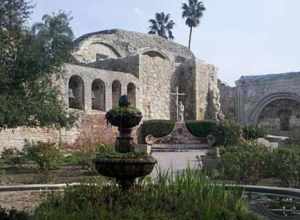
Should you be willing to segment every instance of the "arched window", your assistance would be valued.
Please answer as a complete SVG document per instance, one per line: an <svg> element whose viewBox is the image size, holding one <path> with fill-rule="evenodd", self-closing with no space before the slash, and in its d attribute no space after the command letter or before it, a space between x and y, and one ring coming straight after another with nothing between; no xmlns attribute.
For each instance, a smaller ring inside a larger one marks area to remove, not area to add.
<svg viewBox="0 0 300 220"><path fill-rule="evenodd" d="M80 109L84 110L84 83L81 77L77 76L72 76L69 81L68 87L69 103L69 108Z"/></svg>
<svg viewBox="0 0 300 220"><path fill-rule="evenodd" d="M105 111L105 84L102 80L98 79L97 79L93 81L92 86L92 109L95 110Z"/></svg>
<svg viewBox="0 0 300 220"><path fill-rule="evenodd" d="M136 87L133 83L129 83L127 86L127 93L129 101L130 102L132 106L136 107Z"/></svg>
<svg viewBox="0 0 300 220"><path fill-rule="evenodd" d="M121 84L120 82L116 80L116 82L115 80L112 84L112 107L117 107L118 105L119 98L121 97Z"/></svg>

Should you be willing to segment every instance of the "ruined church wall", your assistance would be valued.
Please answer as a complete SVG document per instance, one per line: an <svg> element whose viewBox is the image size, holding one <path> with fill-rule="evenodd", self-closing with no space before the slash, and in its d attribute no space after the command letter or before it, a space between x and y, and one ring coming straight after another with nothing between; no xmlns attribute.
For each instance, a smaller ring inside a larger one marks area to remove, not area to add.
<svg viewBox="0 0 300 220"><path fill-rule="evenodd" d="M15 147L21 149L24 145L26 139L30 141L36 141L61 143L72 148L85 144L92 143L90 144L99 143L113 144L116 136L116 130L108 126L105 119L105 111L92 110L91 95L92 82L96 79L101 79L105 84L106 110L110 109L112 105L112 84L114 80L118 80L121 84L122 88L122 94L127 94L127 85L130 83L134 83L136 87L136 98L140 97L139 90L140 86L138 80L132 74L112 71L102 70L78 65L66 64L64 72L59 80L56 81L56 85L58 86L62 96L67 108L68 104L68 83L70 78L75 75L81 77L84 83L84 110L79 110L69 109L69 110L79 115L79 119L72 129L60 129L60 130L48 128L30 128L20 127L13 129L2 130L0 133L0 153L5 148Z"/></svg>
<svg viewBox="0 0 300 220"><path fill-rule="evenodd" d="M174 72L174 65L172 61L167 58L160 56L150 56L146 54L140 56L140 66L139 77L141 85L140 97L137 102L141 104L141 110L143 111L144 119L170 119L170 108L175 108L175 106L171 106L170 96L171 88L171 79Z"/></svg>
<svg viewBox="0 0 300 220"><path fill-rule="evenodd" d="M226 119L233 120L235 119L235 104L236 92L236 88L234 87L232 87L224 83L219 80L218 83L218 85L220 93L220 101L222 113L223 113Z"/></svg>
<svg viewBox="0 0 300 220"><path fill-rule="evenodd" d="M121 72L130 73L137 77L138 77L139 69L139 56L137 55L133 56L129 56L124 58L113 59L109 59L98 61L94 64L92 65L94 66L101 69L114 71Z"/></svg>
<svg viewBox="0 0 300 220"><path fill-rule="evenodd" d="M280 93L291 93L296 94L300 96L300 73L298 74L282 74L270 75L262 76L258 78L252 77L243 77L236 82L237 86L237 101L236 99L237 107L238 119L241 123L245 124L254 123L250 118L251 113L253 110L263 98L267 97L273 94Z"/></svg>

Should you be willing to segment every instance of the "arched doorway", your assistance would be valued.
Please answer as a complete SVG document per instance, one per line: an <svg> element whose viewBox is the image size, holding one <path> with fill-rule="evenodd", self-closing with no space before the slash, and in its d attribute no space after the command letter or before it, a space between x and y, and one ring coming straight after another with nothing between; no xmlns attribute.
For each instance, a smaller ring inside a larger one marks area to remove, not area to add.
<svg viewBox="0 0 300 220"><path fill-rule="evenodd" d="M79 109L84 110L84 83L81 77L76 75L70 78L68 85L68 94L69 104L69 108Z"/></svg>
<svg viewBox="0 0 300 220"><path fill-rule="evenodd" d="M113 81L112 86L112 107L117 107L118 105L119 98L121 97L121 84L118 80L114 80L116 81Z"/></svg>
<svg viewBox="0 0 300 220"><path fill-rule="evenodd" d="M279 99L271 102L267 104L259 114L257 122L257 125L264 128L269 132L274 134L283 135L287 135L286 131L287 132L297 129L299 129L300 123L299 117L300 113L300 102L292 99Z"/></svg>
<svg viewBox="0 0 300 220"><path fill-rule="evenodd" d="M97 79L93 81L92 86L92 109L94 110L105 111L105 84L101 79Z"/></svg>
<svg viewBox="0 0 300 220"><path fill-rule="evenodd" d="M129 101L130 102L132 106L136 107L136 87L133 83L129 83L127 86L127 93Z"/></svg>

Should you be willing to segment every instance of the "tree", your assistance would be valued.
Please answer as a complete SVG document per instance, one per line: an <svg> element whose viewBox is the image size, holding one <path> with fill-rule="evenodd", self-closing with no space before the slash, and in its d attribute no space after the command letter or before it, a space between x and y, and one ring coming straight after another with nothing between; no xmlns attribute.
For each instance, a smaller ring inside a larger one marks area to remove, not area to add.
<svg viewBox="0 0 300 220"><path fill-rule="evenodd" d="M49 16L43 18L44 23L35 25L31 28L27 27L25 24L31 12L32 6L25 0L2 0L0 3L0 103L0 128L14 128L20 126L26 126L30 127L39 126L71 126L75 119L73 115L68 113L62 101L59 97L59 93L54 82L60 77L63 70L63 64L71 58L71 53L73 37L69 24L70 18L63 12Z"/></svg>
<svg viewBox="0 0 300 220"><path fill-rule="evenodd" d="M163 12L159 13L156 13L155 15L155 19L150 19L149 21L151 25L149 27L150 31L147 33L152 34L156 34L166 39L174 39L173 32L172 34L172 30L174 27L175 23L174 21L170 19L170 14L166 14Z"/></svg>
<svg viewBox="0 0 300 220"><path fill-rule="evenodd" d="M189 42L188 47L190 50L191 46L192 30L200 24L200 19L201 19L203 15L203 11L207 10L206 9L201 1L195 0L189 0L188 3L183 3L182 9L183 9L182 17L185 18L186 18L186 25L190 27Z"/></svg>

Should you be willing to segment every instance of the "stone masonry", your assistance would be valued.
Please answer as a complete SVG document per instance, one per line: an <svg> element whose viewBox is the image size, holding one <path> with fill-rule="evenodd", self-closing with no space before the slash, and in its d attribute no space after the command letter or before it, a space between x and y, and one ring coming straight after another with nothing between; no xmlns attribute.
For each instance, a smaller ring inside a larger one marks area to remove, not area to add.
<svg viewBox="0 0 300 220"><path fill-rule="evenodd" d="M75 126L69 130L63 129L59 130L40 128L18 128L14 130L3 130L0 134L0 151L5 147L15 147L22 148L24 140L43 141L62 143L68 146L74 146L97 143L110 143L117 131L107 126L104 116L106 111L117 105L120 96L127 94L131 103L141 110L144 116L144 120L155 119L176 119L176 106L175 97L170 94L178 87L180 92L186 93L180 100L185 104L185 120L217 119L220 112L219 93L217 78L217 68L200 60L196 59L192 52L184 46L157 36L121 30L109 30L84 35L76 40L73 55L74 59L72 63L65 64L63 75L55 82L61 93L61 97L69 111L75 112L81 116Z"/></svg>

